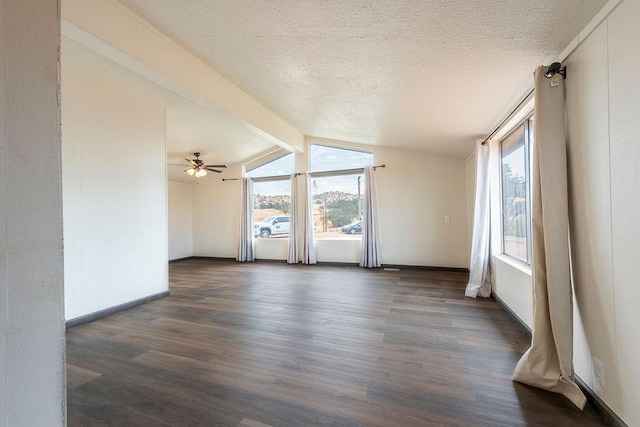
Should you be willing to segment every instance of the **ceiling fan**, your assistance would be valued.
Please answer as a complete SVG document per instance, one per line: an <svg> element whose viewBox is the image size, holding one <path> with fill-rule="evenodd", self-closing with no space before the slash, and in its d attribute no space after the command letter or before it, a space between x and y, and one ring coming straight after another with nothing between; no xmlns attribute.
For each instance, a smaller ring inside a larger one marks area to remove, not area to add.
<svg viewBox="0 0 640 427"><path fill-rule="evenodd" d="M194 152L195 159L185 159L188 163L187 165L175 164L168 164L175 166L187 166L188 168L184 171L191 176L200 177L207 175L207 172L210 171L220 173L223 171L216 169L219 168L227 168L227 165L206 165L204 161L198 158L202 154L199 152Z"/></svg>

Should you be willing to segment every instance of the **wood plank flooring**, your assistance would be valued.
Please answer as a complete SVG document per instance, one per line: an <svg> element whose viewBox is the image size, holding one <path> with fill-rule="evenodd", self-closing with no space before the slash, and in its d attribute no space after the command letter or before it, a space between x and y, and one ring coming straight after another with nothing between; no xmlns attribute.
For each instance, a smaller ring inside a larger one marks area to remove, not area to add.
<svg viewBox="0 0 640 427"><path fill-rule="evenodd" d="M528 337L493 300L464 298L467 273L403 269L396 272L341 266L300 266L262 262L241 264L229 261L191 260L170 264L170 296L67 331L68 425L185 426L474 426L593 426L605 424L590 406L581 413L565 398L510 381L515 364L528 345Z"/></svg>

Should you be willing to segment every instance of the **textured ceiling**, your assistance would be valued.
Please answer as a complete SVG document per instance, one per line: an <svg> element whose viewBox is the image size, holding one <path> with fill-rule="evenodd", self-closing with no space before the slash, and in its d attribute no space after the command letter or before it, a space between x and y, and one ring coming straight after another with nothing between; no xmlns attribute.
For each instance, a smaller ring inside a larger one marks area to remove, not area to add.
<svg viewBox="0 0 640 427"><path fill-rule="evenodd" d="M192 152L200 151L205 162L211 164L231 164L240 162L277 146L254 132L240 120L221 111L205 109L146 79L107 58L72 40L62 36L61 48L63 60L70 60L91 70L95 73L135 91L141 92L165 104L167 109L166 136L168 163L185 164L184 157L193 158ZM168 176L170 180L190 182L196 179L184 173L184 167L168 166Z"/></svg>
<svg viewBox="0 0 640 427"><path fill-rule="evenodd" d="M475 139L487 135L532 85L532 73L536 66L554 59L602 7L607 0L358 0L266 0L260 1L218 0L120 0L128 7L307 135L354 142L413 148L462 157L470 153Z"/></svg>

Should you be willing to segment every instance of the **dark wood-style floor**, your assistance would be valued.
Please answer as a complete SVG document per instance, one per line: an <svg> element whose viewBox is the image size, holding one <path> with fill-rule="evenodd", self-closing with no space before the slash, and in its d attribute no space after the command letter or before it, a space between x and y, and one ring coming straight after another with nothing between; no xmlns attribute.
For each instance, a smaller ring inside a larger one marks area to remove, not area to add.
<svg viewBox="0 0 640 427"><path fill-rule="evenodd" d="M292 266L276 263L240 263L209 260L190 260L170 265L170 296L67 331L68 425L187 426L317 426L321 425L376 426L592 426L605 424L590 406L580 412L565 398L510 381L517 360L529 345L527 336L493 300L464 298L465 273L405 269L395 272L339 266Z"/></svg>

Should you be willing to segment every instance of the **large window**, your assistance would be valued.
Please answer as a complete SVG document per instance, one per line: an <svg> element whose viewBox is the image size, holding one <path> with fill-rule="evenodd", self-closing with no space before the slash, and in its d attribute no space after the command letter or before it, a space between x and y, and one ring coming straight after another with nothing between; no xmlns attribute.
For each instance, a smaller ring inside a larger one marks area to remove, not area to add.
<svg viewBox="0 0 640 427"><path fill-rule="evenodd" d="M502 213L502 227L503 253L527 264L530 264L530 236L531 232L530 201L530 148L533 138L533 132L532 119L528 119L501 141Z"/></svg>
<svg viewBox="0 0 640 427"><path fill-rule="evenodd" d="M254 200L254 220L253 229L255 238L289 238L290 226L290 210L291 182L288 175L294 172L294 155L283 150L280 150L244 166L247 171L244 175L255 179L253 184ZM261 180L261 178L283 176L279 179L273 179Z"/></svg>
<svg viewBox="0 0 640 427"><path fill-rule="evenodd" d="M310 168L312 172L312 186L311 191L313 214L316 238L329 239L360 239L362 231L362 199L364 192L364 180L361 172L352 170L374 165L372 152L327 146L318 144L312 144L309 151L310 157Z"/></svg>

